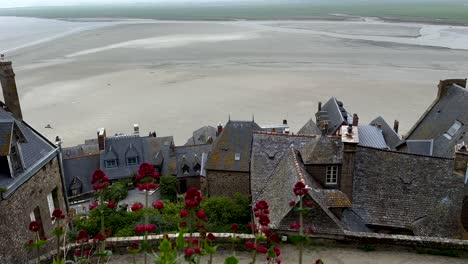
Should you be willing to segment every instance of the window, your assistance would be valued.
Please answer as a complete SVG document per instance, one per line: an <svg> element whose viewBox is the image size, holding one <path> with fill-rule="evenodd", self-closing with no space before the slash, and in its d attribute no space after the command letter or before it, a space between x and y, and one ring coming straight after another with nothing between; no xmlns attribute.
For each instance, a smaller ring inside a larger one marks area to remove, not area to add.
<svg viewBox="0 0 468 264"><path fill-rule="evenodd" d="M326 184L337 184L338 172L338 167L336 166L327 166L326 171Z"/></svg>
<svg viewBox="0 0 468 264"><path fill-rule="evenodd" d="M21 160L17 145L12 145L11 147L10 154L10 158L12 165L13 170L15 174L22 171L23 169Z"/></svg>
<svg viewBox="0 0 468 264"><path fill-rule="evenodd" d="M117 163L118 164L116 159L112 159L110 160L105 160L105 166L106 168L110 168L117 167Z"/></svg>
<svg viewBox="0 0 468 264"><path fill-rule="evenodd" d="M36 207L33 212L30 213L30 216L31 222L34 221L38 221L40 224L40 228L39 233L40 237L44 237L45 236L45 232L44 231L39 207Z"/></svg>
<svg viewBox="0 0 468 264"><path fill-rule="evenodd" d="M457 133L462 126L462 123L456 120L444 135L447 139L451 140L453 136Z"/></svg>
<svg viewBox="0 0 468 264"><path fill-rule="evenodd" d="M137 165L139 162L139 161L138 157L128 157L127 160L127 166Z"/></svg>
<svg viewBox="0 0 468 264"><path fill-rule="evenodd" d="M188 175L189 173L189 166L186 164L184 164L183 168L182 166L182 171L184 175Z"/></svg>
<svg viewBox="0 0 468 264"><path fill-rule="evenodd" d="M53 212L56 208L60 208L58 200L58 191L56 186L52 192L47 195L47 199L49 208L50 216L51 217ZM56 221L54 220L51 222L53 223Z"/></svg>
<svg viewBox="0 0 468 264"><path fill-rule="evenodd" d="M194 171L197 173L200 173L201 166L198 162L194 167Z"/></svg>
<svg viewBox="0 0 468 264"><path fill-rule="evenodd" d="M235 160L238 161L240 160L240 153L235 153Z"/></svg>

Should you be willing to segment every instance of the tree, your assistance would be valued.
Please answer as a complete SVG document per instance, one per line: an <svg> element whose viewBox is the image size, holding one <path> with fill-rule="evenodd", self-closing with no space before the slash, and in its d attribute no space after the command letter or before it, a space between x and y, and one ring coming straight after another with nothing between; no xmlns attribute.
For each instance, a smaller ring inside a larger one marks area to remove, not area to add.
<svg viewBox="0 0 468 264"><path fill-rule="evenodd" d="M176 177L174 176L164 176L160 177L160 192L163 199L166 199L171 201L175 201L177 196L177 189L178 181Z"/></svg>
<svg viewBox="0 0 468 264"><path fill-rule="evenodd" d="M104 199L106 200L118 202L126 198L128 194L128 192L127 185L128 181L120 181L113 184L107 189L104 192Z"/></svg>

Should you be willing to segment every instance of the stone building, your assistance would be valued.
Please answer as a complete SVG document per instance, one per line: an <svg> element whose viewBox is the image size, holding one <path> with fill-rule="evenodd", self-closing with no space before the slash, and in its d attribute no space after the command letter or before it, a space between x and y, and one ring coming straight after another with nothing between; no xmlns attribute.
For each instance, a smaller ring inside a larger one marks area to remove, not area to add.
<svg viewBox="0 0 468 264"><path fill-rule="evenodd" d="M304 135L287 135L271 133L254 133L252 155L251 187L253 202L264 199L270 203L272 227L286 232L295 231L288 225L299 220L297 212L289 207L288 203L295 198L292 190L296 182L302 180L310 189L306 199L310 199L316 205L305 219L305 227L312 227L316 233L331 234L342 234L346 232L362 232L457 238L461 238L463 234L462 217L462 204L465 193L463 171L467 171L463 147L455 160L424 155L404 153L386 149L362 146L359 144L360 138L359 127L343 126L338 131L339 137Z"/></svg>
<svg viewBox="0 0 468 264"><path fill-rule="evenodd" d="M29 223L33 220L41 221L41 234L50 237L45 250L50 250L56 247L54 240L50 234L56 225L51 219L51 214L55 208L59 208L66 212L67 206L64 196L64 189L60 153L56 145L49 141L26 123L23 119L13 71L11 62L0 61L0 82L2 87L5 104L1 102L0 117L0 185L2 189L0 204L0 263L27 263L36 253L24 247L28 240L35 238L32 232L28 230Z"/></svg>
<svg viewBox="0 0 468 264"><path fill-rule="evenodd" d="M238 192L246 195L250 195L250 162L252 143L252 135L254 131L261 131L261 128L253 121L233 121L229 120L225 127L220 130L218 136L214 143L212 151L208 158L206 167L207 179L207 192L209 196L231 196Z"/></svg>
<svg viewBox="0 0 468 264"><path fill-rule="evenodd" d="M179 187L178 189L179 193L185 193L189 188L194 187L201 190L203 194L207 192L206 187L207 187L206 180L206 172L205 168L206 166L207 158L211 150L212 146L211 144L200 144L202 145L182 146L178 146L174 148L176 168L174 175L176 176L179 182Z"/></svg>

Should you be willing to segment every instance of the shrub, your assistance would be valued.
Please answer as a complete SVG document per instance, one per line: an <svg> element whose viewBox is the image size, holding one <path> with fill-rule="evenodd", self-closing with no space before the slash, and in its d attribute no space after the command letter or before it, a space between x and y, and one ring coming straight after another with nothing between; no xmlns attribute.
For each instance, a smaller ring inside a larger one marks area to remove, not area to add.
<svg viewBox="0 0 468 264"><path fill-rule="evenodd" d="M251 211L249 198L247 196L237 193L236 193L233 198L229 197L211 197L204 200L201 206L206 212L210 219L212 229L213 228L223 232L215 227L225 227L224 231L229 231L230 227L232 223L238 223L241 227L246 225L250 220L250 213Z"/></svg>
<svg viewBox="0 0 468 264"><path fill-rule="evenodd" d="M178 181L176 177L174 176L161 176L160 179L160 191L162 198L166 200L175 201L177 196L177 189Z"/></svg>
<svg viewBox="0 0 468 264"><path fill-rule="evenodd" d="M116 202L118 202L126 198L128 194L128 180L122 180L124 181L120 181L113 184L108 188L104 191L104 200L108 200L106 201L112 200Z"/></svg>

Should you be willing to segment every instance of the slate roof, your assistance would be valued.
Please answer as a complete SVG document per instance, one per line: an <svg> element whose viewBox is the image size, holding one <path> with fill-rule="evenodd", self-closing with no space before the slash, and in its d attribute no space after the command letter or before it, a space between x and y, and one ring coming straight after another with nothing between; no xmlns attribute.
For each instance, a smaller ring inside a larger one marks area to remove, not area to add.
<svg viewBox="0 0 468 264"><path fill-rule="evenodd" d="M452 171L454 160L405 153L358 146L355 158L353 193L353 204L352 209L368 225L403 228L413 230L414 234L418 236L455 237L460 237L460 229L459 219L464 190L463 177L454 175Z"/></svg>
<svg viewBox="0 0 468 264"><path fill-rule="evenodd" d="M216 138L216 128L215 128L211 126L203 126L192 133L192 137L188 139L186 144L184 145L194 145L205 144L209 143Z"/></svg>
<svg viewBox="0 0 468 264"><path fill-rule="evenodd" d="M389 149L389 148L384 138L382 130L375 126L371 125L359 125L358 127L359 139L359 145L377 148L385 149Z"/></svg>
<svg viewBox="0 0 468 264"><path fill-rule="evenodd" d="M250 172L250 160L253 131L261 131L261 129L254 121L233 121L229 120L223 130L214 143L213 149L207 161L207 170L216 170L229 171L246 172ZM235 160L236 153L240 155L240 160Z"/></svg>
<svg viewBox="0 0 468 264"><path fill-rule="evenodd" d="M203 163L202 158L205 154L205 158L204 162L206 163L206 158L211 150L212 146L211 144L204 144L206 145L185 146L175 147L174 152L175 150L176 162L176 175L178 178L200 176L202 171L202 169L207 165ZM182 168L185 164L189 168L188 173L184 174ZM197 164L200 165L200 171L196 172L195 167Z"/></svg>
<svg viewBox="0 0 468 264"><path fill-rule="evenodd" d="M66 186L67 191L69 191L74 177L77 177L82 184L82 193L85 193L93 191L91 181L93 172L100 168L100 157L98 153L93 155L89 155L66 159L66 158L63 159L64 173L65 174Z"/></svg>
<svg viewBox="0 0 468 264"><path fill-rule="evenodd" d="M100 166L101 168L111 180L115 180L123 178L127 178L135 176L139 168L139 164L143 162L145 157L145 153L143 151L143 145L140 136L136 135L130 135L126 136L107 137L105 140L105 150L101 152L100 161ZM126 162L126 158L137 155L139 159L139 163L135 165L127 166ZM111 168L105 168L105 160L110 160L113 159L118 159L118 166Z"/></svg>
<svg viewBox="0 0 468 264"><path fill-rule="evenodd" d="M393 129L383 118L383 117L379 116L370 122L370 125L378 126L376 125L380 123L383 136L387 145L390 149L394 149L402 142L401 138Z"/></svg>
<svg viewBox="0 0 468 264"><path fill-rule="evenodd" d="M66 159L74 158L79 157L91 155L95 155L99 154L99 147L97 143L85 144L87 143L71 147L63 148L62 151L63 158Z"/></svg>
<svg viewBox="0 0 468 264"><path fill-rule="evenodd" d="M309 119L304 125L297 133L298 134L321 135L321 131L320 130L317 126L315 122L311 119Z"/></svg>
<svg viewBox="0 0 468 264"><path fill-rule="evenodd" d="M311 141L317 140L317 136L303 135L290 135L279 133L273 133L255 132L253 136L251 163L251 192L253 199L255 199L266 181L270 176L278 165L283 156L289 149L292 145L296 149L300 150L307 143Z"/></svg>
<svg viewBox="0 0 468 264"><path fill-rule="evenodd" d="M4 121L0 121L0 154L1 156L5 156L9 154L10 150L10 146L12 137L13 127L14 122L10 120L6 120Z"/></svg>
<svg viewBox="0 0 468 264"><path fill-rule="evenodd" d="M161 175L168 175L170 174L168 166L169 162L171 158L171 147L174 143L173 136L167 136L165 137L141 137L143 147L144 161L159 167L161 170Z"/></svg>
<svg viewBox="0 0 468 264"><path fill-rule="evenodd" d="M57 147L32 128L24 121L16 120L11 113L1 108L0 109L0 117L1 123L6 123L0 131L0 138L4 138L3 143L7 144L8 133L12 133L16 129L24 140L23 140L18 143L21 156L24 166L24 170L19 175L15 175L15 178L12 178L8 175L0 175L0 185L4 186L10 191L4 196L8 196L17 186L15 184L22 182L27 178L33 176L39 169L43 167L44 163L57 156ZM9 130L9 124L12 124L12 130Z"/></svg>
<svg viewBox="0 0 468 264"><path fill-rule="evenodd" d="M289 205L289 201L296 200L296 197L292 191L295 184L299 181L304 181L306 185L314 189L309 191L309 194L306 199L310 199L318 206L314 206L314 211L312 214L315 220L319 214L326 221L315 221L306 217L305 224L306 227L313 225L314 230L319 233L342 233L343 229L340 222L329 209L329 204L334 204L333 199L328 199L324 197L336 197L338 201L342 196L346 199L339 201L347 207L351 204L344 194L340 195L340 190L329 190L317 189L318 185L308 173L302 163L299 152L290 146L285 152L278 165L268 179L264 182L262 190L254 201L266 200L270 207L270 227L275 229L288 230L290 229L289 225L291 221L297 221L296 213Z"/></svg>
<svg viewBox="0 0 468 264"><path fill-rule="evenodd" d="M315 164L341 164L343 155L343 145L341 141L337 138L330 137L326 136L319 136L317 140L312 141L308 143L302 148L301 153L304 163L308 165Z"/></svg>
<svg viewBox="0 0 468 264"><path fill-rule="evenodd" d="M433 155L436 156L452 158L454 155L454 151L455 145L463 141L468 142L468 110L468 90L453 83L448 89L445 95L440 98L437 98L416 124L413 127L408 134L406 138L410 140L427 140L434 139L433 151ZM456 132L454 136L449 138L443 135L451 128L455 121L459 121L462 125L460 129Z"/></svg>
<svg viewBox="0 0 468 264"><path fill-rule="evenodd" d="M343 125L347 125L348 123L352 123L352 117L346 110L343 106L343 102L339 101L334 97L332 97L322 106L321 111L317 112L316 117L318 122L322 113L326 114L326 118L328 121L328 134L331 135L335 134L338 129Z"/></svg>

